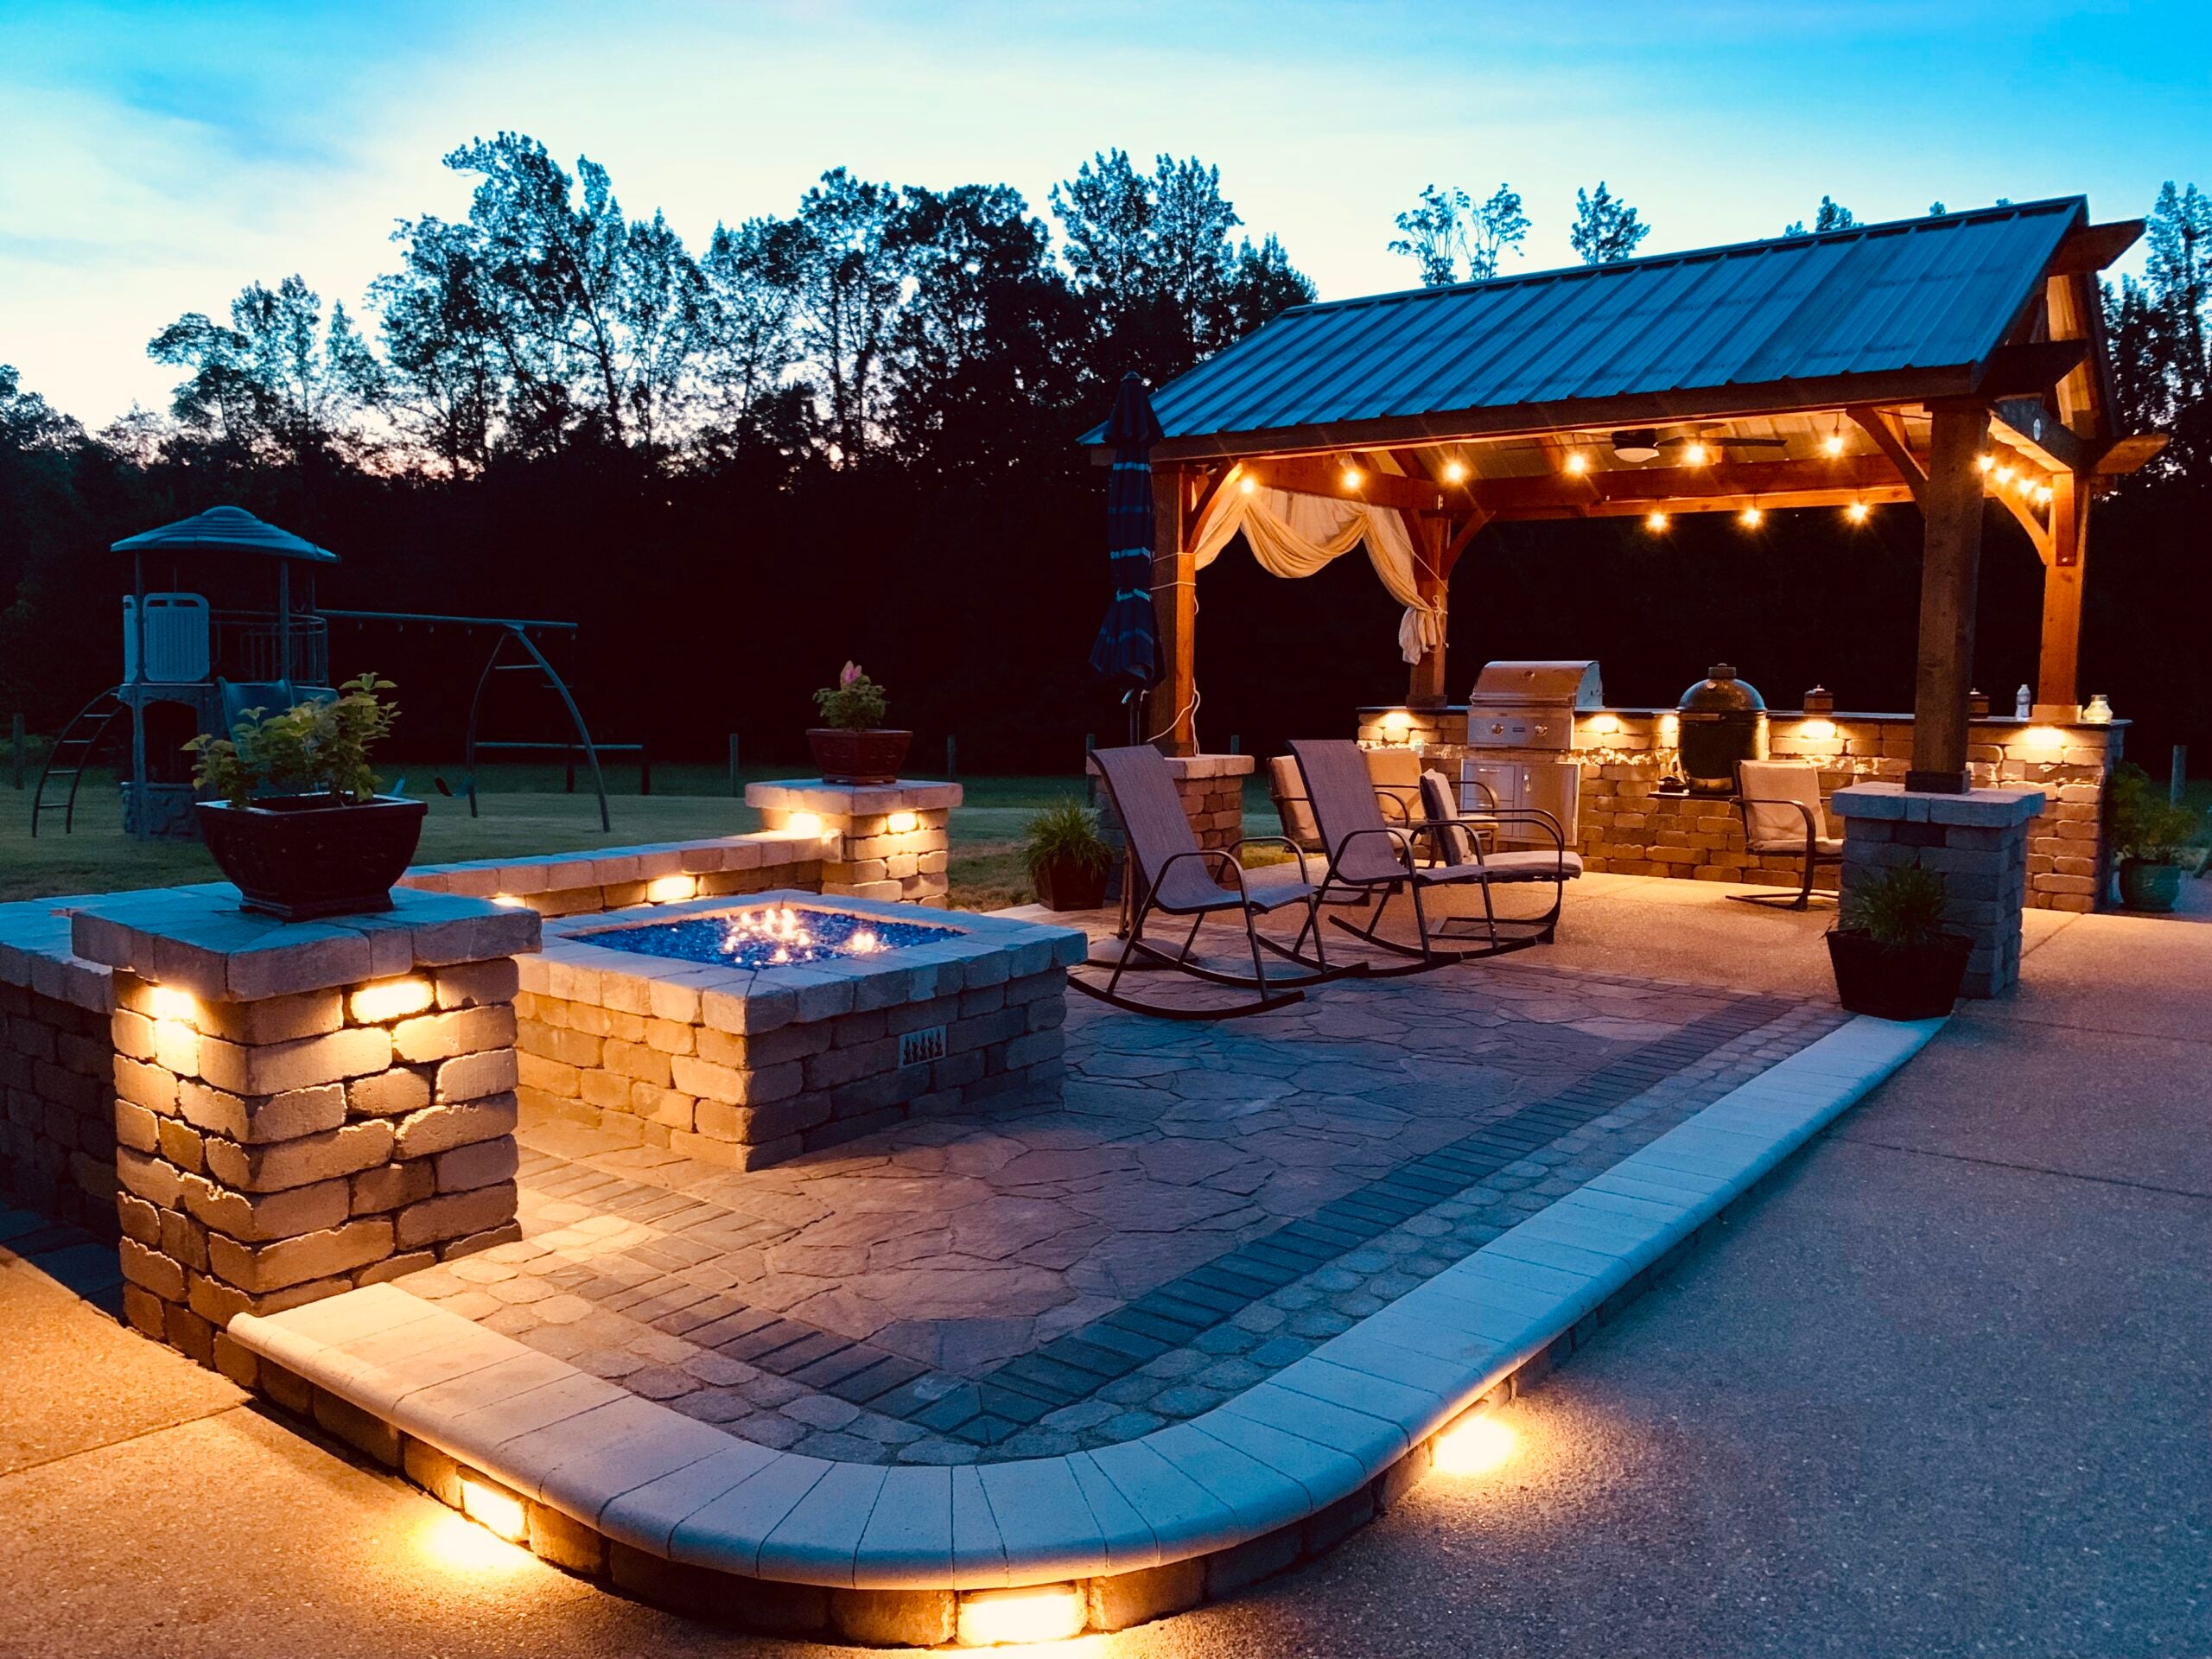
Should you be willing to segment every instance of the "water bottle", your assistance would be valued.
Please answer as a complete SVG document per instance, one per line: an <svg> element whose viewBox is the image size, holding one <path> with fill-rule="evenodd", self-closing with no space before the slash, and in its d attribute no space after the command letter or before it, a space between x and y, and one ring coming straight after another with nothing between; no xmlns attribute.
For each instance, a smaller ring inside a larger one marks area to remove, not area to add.
<svg viewBox="0 0 2212 1659"><path fill-rule="evenodd" d="M2015 718L2024 721L2031 717L2032 707L2032 694L2031 687L2024 683L2018 690L2016 695Z"/></svg>

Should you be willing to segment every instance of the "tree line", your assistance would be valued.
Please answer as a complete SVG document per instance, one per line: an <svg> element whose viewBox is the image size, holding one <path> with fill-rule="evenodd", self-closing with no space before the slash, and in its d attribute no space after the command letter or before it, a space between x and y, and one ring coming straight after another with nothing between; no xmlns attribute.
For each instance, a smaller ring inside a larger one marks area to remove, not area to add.
<svg viewBox="0 0 2212 1659"><path fill-rule="evenodd" d="M1051 189L1040 212L1005 184L893 185L833 168L785 215L726 221L694 248L659 213L626 211L606 168L584 157L565 168L535 138L504 133L445 157L472 187L465 216L408 218L394 228L392 267L351 308L296 275L248 285L223 311L184 313L146 348L179 374L170 404L88 432L0 366L0 697L48 732L118 670L111 539L230 499L340 552L320 595L327 605L580 619L576 671L599 735L707 753L740 730L762 759L795 753L810 689L849 657L892 685L894 718L933 735L956 731L974 765L1067 766L1083 734L1119 726L1082 661L1104 597L1102 478L1074 446L1126 370L1166 380L1315 292L1277 238L1247 229L1212 165L1103 150ZM1719 590L1706 578L1738 556L1727 529L1688 523L1662 554L1612 524L1499 527L1485 533L1485 601L1454 608L1458 657L1599 655L1618 696L1665 701L1711 650L1809 681L1846 655L1866 664L1861 705L1903 702L1910 669L1909 619L1917 537L1908 526L1855 544L1844 588L1825 526L1808 520ZM2087 655L2117 697L2205 717L2200 653L2121 650L2128 628L2171 626L2172 585L2202 582L2184 550L2205 499L2209 202L2169 184L2153 207L2147 268L2106 292L2123 415L2133 429L2171 432L2170 450L2102 516ZM1341 729L1350 705L1402 696L1386 598L1348 561L1320 579L1283 584L1217 566L1200 640L1205 738L1257 747L1294 729ZM1430 283L1487 278L1521 250L1531 224L1518 193L1427 187L1389 243ZM450 743L475 665L458 638L342 636L333 654L407 677L412 742ZM1578 192L1570 244L1591 264L1637 256L1651 227L1604 181ZM2032 649L2034 581L1992 581L1993 650ZM1562 558L1601 575L1570 613L1542 597ZM1850 210L1823 196L1812 229L1848 226ZM543 711L518 707L495 720L550 730ZM1377 648L1357 649L1347 629L1373 622ZM1792 591L1816 595L1809 616L1787 610Z"/></svg>

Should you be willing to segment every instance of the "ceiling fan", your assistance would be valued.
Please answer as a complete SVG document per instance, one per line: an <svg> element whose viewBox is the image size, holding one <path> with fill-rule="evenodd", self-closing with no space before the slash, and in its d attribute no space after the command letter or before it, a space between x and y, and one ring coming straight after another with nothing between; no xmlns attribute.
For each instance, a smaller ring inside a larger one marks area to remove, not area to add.
<svg viewBox="0 0 2212 1659"><path fill-rule="evenodd" d="M1778 437L1751 437L1713 430L1659 438L1654 428L1618 429L1611 435L1611 449L1617 458L1625 462L1640 463L1656 459L1664 450L1681 449L1693 452L1686 457L1694 464L1703 457L1702 452L1722 451L1732 448L1786 449L1787 441Z"/></svg>

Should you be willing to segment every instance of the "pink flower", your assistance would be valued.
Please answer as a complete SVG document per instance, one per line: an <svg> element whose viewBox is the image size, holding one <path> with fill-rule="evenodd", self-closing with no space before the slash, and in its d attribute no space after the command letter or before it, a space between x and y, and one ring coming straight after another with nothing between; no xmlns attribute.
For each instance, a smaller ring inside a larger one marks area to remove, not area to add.
<svg viewBox="0 0 2212 1659"><path fill-rule="evenodd" d="M840 676L839 683L841 687L849 687L862 677L862 671L857 664L849 660L844 665Z"/></svg>

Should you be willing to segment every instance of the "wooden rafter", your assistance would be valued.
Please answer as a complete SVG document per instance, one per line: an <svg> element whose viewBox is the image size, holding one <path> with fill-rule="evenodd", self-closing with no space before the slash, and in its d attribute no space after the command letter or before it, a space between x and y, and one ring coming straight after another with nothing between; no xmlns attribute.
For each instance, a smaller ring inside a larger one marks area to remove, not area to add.
<svg viewBox="0 0 2212 1659"><path fill-rule="evenodd" d="M1850 419L1867 435L1894 467L1916 502L1925 499L1927 480L1924 468L1910 449L1899 417L1892 411L1855 404L1846 410Z"/></svg>

